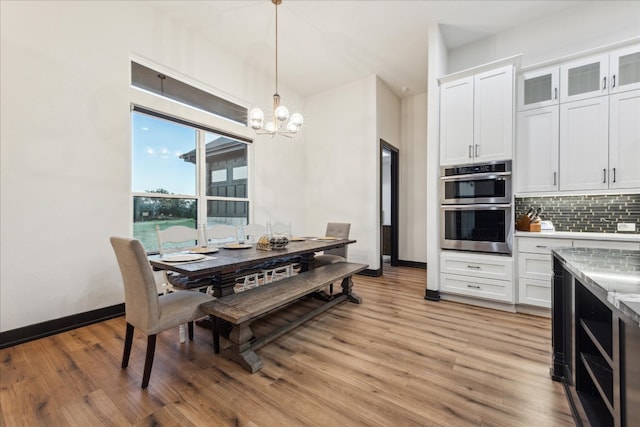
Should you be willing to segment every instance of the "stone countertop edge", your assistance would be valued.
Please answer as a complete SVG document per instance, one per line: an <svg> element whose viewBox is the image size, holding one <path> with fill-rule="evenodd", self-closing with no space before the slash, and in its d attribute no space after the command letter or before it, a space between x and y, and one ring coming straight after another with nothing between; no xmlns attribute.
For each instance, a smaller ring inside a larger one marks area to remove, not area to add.
<svg viewBox="0 0 640 427"><path fill-rule="evenodd" d="M565 268L577 279L590 290L606 301L612 307L625 315L640 327L640 302L619 300L619 307L615 306L608 297L609 292L607 288L598 282L599 279L591 277L589 273L607 272L606 268L603 268L599 271L593 264L589 266L591 271L586 273L581 265L584 261L577 259L576 254L583 256L589 254L607 255L609 257L595 257L600 260L609 267L612 257L626 257L630 256L640 258L640 251L613 249L573 248L563 248L561 249L552 249L552 254L560 260ZM640 294L640 284L635 291L627 293L634 294ZM632 277L636 272L630 272L625 274ZM616 291L619 294L624 294L625 292Z"/></svg>
<svg viewBox="0 0 640 427"><path fill-rule="evenodd" d="M517 237L530 237L553 238L571 239L598 240L621 241L640 242L640 234L634 233L608 233L586 232L573 232L551 231L532 232L522 231L515 231L514 236Z"/></svg>

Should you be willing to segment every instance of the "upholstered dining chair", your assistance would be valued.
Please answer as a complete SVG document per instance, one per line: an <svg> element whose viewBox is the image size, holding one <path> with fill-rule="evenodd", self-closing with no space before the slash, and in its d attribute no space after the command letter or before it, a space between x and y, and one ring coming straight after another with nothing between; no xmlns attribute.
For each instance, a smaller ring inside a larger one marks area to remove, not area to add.
<svg viewBox="0 0 640 427"><path fill-rule="evenodd" d="M346 262L347 256L347 245L344 245L343 247L327 250L321 255L315 256L315 267L342 262ZM350 223L335 223L331 222L327 224L325 236L330 237L334 237L344 239L349 239Z"/></svg>
<svg viewBox="0 0 640 427"><path fill-rule="evenodd" d="M199 292L175 292L158 296L152 269L143 246L139 240L129 238L111 237L110 241L115 253L121 274L125 293L125 305L126 333L121 368L127 368L133 341L134 328L137 328L147 335L147 345L145 362L141 387L146 388L149 382L155 352L156 338L157 334L168 329L187 323L189 339L193 341L193 323L195 319L205 316L199 307L202 303L215 299L210 295Z"/></svg>

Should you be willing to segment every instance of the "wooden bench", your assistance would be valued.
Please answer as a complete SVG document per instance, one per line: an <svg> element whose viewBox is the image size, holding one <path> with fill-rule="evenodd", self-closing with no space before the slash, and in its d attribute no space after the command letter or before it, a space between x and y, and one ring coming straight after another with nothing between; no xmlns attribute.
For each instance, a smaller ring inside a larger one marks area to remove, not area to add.
<svg viewBox="0 0 640 427"><path fill-rule="evenodd" d="M229 322L232 327L229 337L232 345L221 352L223 356L238 363L251 373L258 371L264 365L255 350L288 332L308 320L345 300L360 304L361 300L352 290L352 275L364 270L369 266L362 264L344 262L323 266L265 285L239 293L230 295L202 304L201 307L204 312L213 317L214 323L213 331L214 347L216 353L220 352L219 336L220 324L219 318ZM302 298L338 281L341 281L342 292L329 298L320 306L307 313L264 337L254 338L250 326L252 321Z"/></svg>

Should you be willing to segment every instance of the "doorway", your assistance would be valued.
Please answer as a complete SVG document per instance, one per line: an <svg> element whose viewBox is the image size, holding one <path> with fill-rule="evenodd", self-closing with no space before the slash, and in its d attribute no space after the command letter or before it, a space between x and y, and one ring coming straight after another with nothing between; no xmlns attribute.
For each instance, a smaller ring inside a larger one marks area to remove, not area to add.
<svg viewBox="0 0 640 427"><path fill-rule="evenodd" d="M381 256L381 270L383 271L385 263L395 266L398 265L398 235L399 181L399 150L382 139L380 141L380 158L381 166L380 195L381 204L380 208Z"/></svg>

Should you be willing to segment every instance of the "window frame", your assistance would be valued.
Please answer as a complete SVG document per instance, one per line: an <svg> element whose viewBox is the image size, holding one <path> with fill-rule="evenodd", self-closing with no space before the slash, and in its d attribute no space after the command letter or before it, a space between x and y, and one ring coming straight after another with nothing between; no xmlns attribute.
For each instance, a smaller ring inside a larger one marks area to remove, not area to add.
<svg viewBox="0 0 640 427"><path fill-rule="evenodd" d="M196 225L199 226L207 221L207 205L209 201L231 201L244 202L248 203L246 221L250 223L253 217L253 159L254 153L253 144L255 136L248 126L183 103L130 85L130 109L129 113L130 133L132 129L131 124L132 111L137 111L180 124L192 127L197 130L196 154L197 158L196 195L188 195L133 192L130 186L129 212L133 212L134 197L163 198L195 199L197 203ZM205 135L208 132L231 138L247 145L247 193L245 198L232 197L206 196L206 147ZM200 84L185 76L181 76L174 71L169 71L168 74L189 84L240 105L247 105L247 103ZM139 57L131 56L131 60L158 70L164 73L164 68ZM130 134L129 156L131 156L133 145L133 134ZM133 217L131 221L133 234Z"/></svg>

